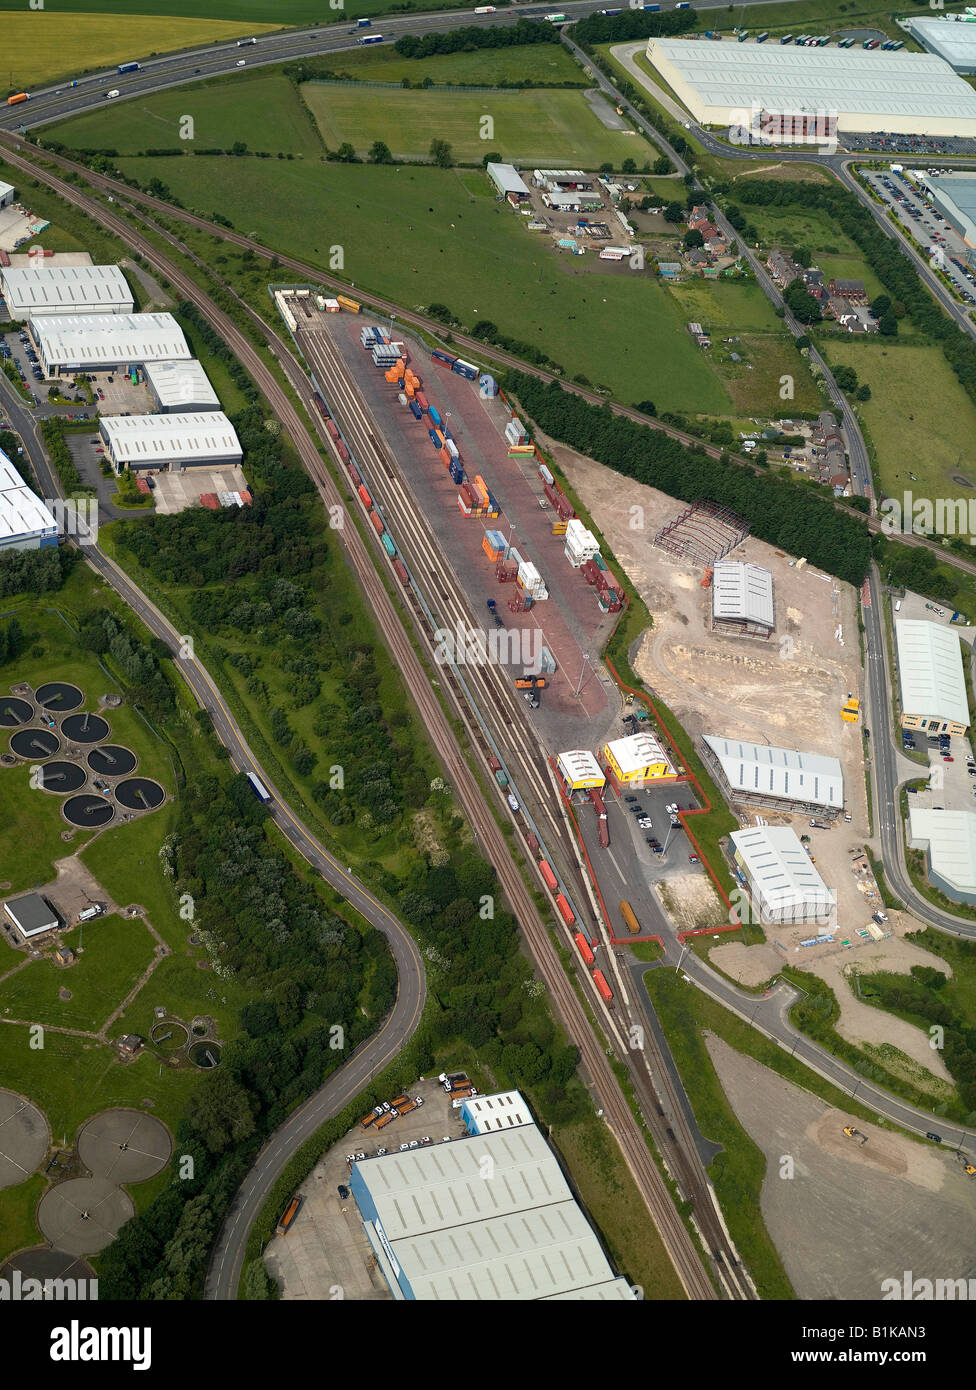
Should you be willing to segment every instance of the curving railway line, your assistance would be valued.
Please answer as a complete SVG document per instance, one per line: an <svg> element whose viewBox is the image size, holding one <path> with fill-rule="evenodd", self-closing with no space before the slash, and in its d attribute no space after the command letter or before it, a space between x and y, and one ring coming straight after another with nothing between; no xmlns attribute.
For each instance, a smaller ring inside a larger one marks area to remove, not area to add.
<svg viewBox="0 0 976 1390"><path fill-rule="evenodd" d="M638 1187L651 1212L688 1297L698 1300L714 1300L716 1291L652 1157L643 1134L620 1089L607 1056L593 1032L583 1006L563 968L547 930L476 779L457 746L456 738L358 528L346 527L339 533L349 560L441 760L519 922L533 958L568 1033L579 1048L592 1093L615 1136ZM117 236L202 311L248 371L287 432L326 507L343 505L335 482L291 399L241 330L192 279L121 218L90 195L43 169L13 154L8 158ZM208 1287L224 1287L223 1297L234 1297L236 1285L222 1284L212 1268ZM249 1225L246 1221L238 1238L238 1256L242 1253ZM732 1285L733 1296L744 1297L738 1279ZM311 411L311 387L306 381L305 401ZM221 1232L218 1253L225 1248L225 1232Z"/></svg>

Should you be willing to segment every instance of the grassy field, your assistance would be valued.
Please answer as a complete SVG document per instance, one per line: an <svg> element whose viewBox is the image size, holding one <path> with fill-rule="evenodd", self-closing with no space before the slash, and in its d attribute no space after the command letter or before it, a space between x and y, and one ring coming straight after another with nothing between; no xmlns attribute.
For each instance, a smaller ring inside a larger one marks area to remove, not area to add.
<svg viewBox="0 0 976 1390"><path fill-rule="evenodd" d="M357 16L383 13L391 8L390 0L351 0L338 11L323 0L125 0L126 27L137 16L164 16L202 18L234 24L236 33L246 24L248 33L258 33L261 26L274 29L295 25L347 24ZM76 15L97 14L119 15L119 0L56 0L59 13ZM424 12L453 7L458 0L423 0L423 5L414 2L410 7ZM25 0L0 0L0 13L10 10L23 11Z"/></svg>
<svg viewBox="0 0 976 1390"><path fill-rule="evenodd" d="M650 147L641 136L606 129L593 113L582 92L567 90L467 93L429 91L373 90L367 95L353 88L308 82L301 89L328 147L334 149L346 140L364 154L375 139L385 141L395 158L425 158L434 136L448 141L457 160L477 163L489 149L526 165L549 161L592 170L608 161L618 168L627 157L642 164L653 155ZM492 134L482 138L485 120L492 122Z"/></svg>
<svg viewBox="0 0 976 1390"><path fill-rule="evenodd" d="M872 400L857 405L876 449L876 468L885 491L897 495L908 487L919 497L950 497L960 493L959 485L950 481L955 472L973 478L972 441L976 432L976 410L938 348L886 343L882 338L832 340L825 346L830 363L854 366L860 381L870 385Z"/></svg>
<svg viewBox="0 0 976 1390"><path fill-rule="evenodd" d="M170 13L185 18L164 17L155 5L126 3L125 24L119 24L116 2L75 4L65 0L41 10L29 10L24 0L16 6L1 6L3 43L0 58L0 79L6 78L8 90L17 91L150 55L232 39L244 32L241 22L225 23L201 17L201 10L219 12L219 4L174 5ZM65 11L76 12L70 23L70 34L65 32ZM278 28L278 24L268 23L254 28L255 33Z"/></svg>
<svg viewBox="0 0 976 1390"><path fill-rule="evenodd" d="M372 290L408 306L444 302L466 326L488 316L506 333L548 348L570 376L582 372L594 383L607 385L626 403L652 398L660 410L669 408L722 414L730 410L731 400L686 332L676 305L654 279L602 272L595 257L557 258L545 243L526 231L511 209L496 202L487 178L477 171L308 164L228 158L209 158L202 167L177 159L121 160L124 172L142 180L158 175L188 207L217 208L240 230L327 269L330 245L340 244L345 250L345 275L362 294ZM282 208L301 209L301 216L282 220ZM627 350L621 351L621 326L626 324Z"/></svg>
<svg viewBox="0 0 976 1390"><path fill-rule="evenodd" d="M0 1231L2 1235L2 1249L7 1254L32 1245L43 1243L43 1238L35 1220L36 1207L47 1186L45 1178L37 1172L24 1182L0 1192Z"/></svg>
<svg viewBox="0 0 976 1390"><path fill-rule="evenodd" d="M581 83L585 80L579 67L565 48L559 44L519 46L440 55L420 60L401 58L392 48L385 45L365 47L359 51L328 56L322 60L332 66L337 75L348 75L357 79L381 82L399 82L406 78L415 83L429 77L433 83L442 85L473 84L492 86L500 83L525 81L547 83L568 81Z"/></svg>
<svg viewBox="0 0 976 1390"><path fill-rule="evenodd" d="M44 134L79 149L113 148L121 154L139 154L147 149L180 148L191 154L195 149L226 148L241 140L252 150L291 153L316 158L323 152L318 133L292 82L277 72L256 72L243 78L220 79L187 89L162 91L130 100L124 108L125 121L119 121L117 112L101 109L46 128ZM180 139L180 122L189 114L194 121L194 139Z"/></svg>
<svg viewBox="0 0 976 1390"><path fill-rule="evenodd" d="M779 414L782 408L781 376L791 374L795 383L795 409L818 410L821 399L811 378L761 289L753 282L691 280L667 286L666 291L678 305L683 321L700 321L712 338L712 347L703 355L730 395L734 407L755 414ZM721 339L734 336L740 341L726 345ZM737 363L732 358L733 351L744 360Z"/></svg>
<svg viewBox="0 0 976 1390"><path fill-rule="evenodd" d="M85 925L82 950L74 964L66 970L47 959L35 961L0 985L0 999L11 1017L42 1024L98 1032L153 959L154 942L143 921L110 916ZM77 929L64 934L65 943L77 951L81 932ZM59 997L61 990L70 991L71 997L68 1001ZM113 1036L123 1032L112 1027Z"/></svg>

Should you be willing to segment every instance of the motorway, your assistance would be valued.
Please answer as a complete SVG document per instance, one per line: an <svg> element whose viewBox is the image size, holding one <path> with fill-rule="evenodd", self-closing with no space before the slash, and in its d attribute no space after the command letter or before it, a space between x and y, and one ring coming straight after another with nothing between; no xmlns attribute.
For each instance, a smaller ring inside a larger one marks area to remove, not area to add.
<svg viewBox="0 0 976 1390"><path fill-rule="evenodd" d="M285 1128L292 1127L292 1133L284 1136L283 1131L278 1131L261 1155L256 1166L238 1197L231 1219L222 1233L208 1285L208 1297L234 1297L239 1269L239 1257L243 1252L249 1221L259 1208L267 1191L281 1167L300 1142L310 1134L328 1113L335 1113L335 1108L340 1108L353 1093L367 1081L369 1076L380 1066L384 1065L388 1055L393 1055L396 1049L409 1034L409 1030L404 1032L398 1042L387 1036L385 1040L391 1047L391 1051L374 1064L363 1060L368 1050L381 1043L390 1025L388 1024L382 1033L372 1040L331 1079L328 1085L291 1118ZM883 1092L875 1092L873 1088L867 1087L833 1059L812 1045L806 1044L784 1024L782 1013L785 1002L785 996L782 990L777 992L778 997L773 997L772 1001L765 1001L757 1008L754 996L737 996L738 992L730 989L720 978L715 976L705 967L701 967L696 958L690 958L693 964L685 967L687 973L695 979L696 984L721 998L723 1003L742 1014L744 1005L750 1010L752 1022L757 1026L761 1026L773 1036L779 1036L779 1041L784 1042L783 1031L795 1039L794 1050L824 1075L830 1073L840 1086L846 1081L852 1081L854 1091L860 1086L859 1097L882 1113L890 1114L892 1105L900 1114L891 1116L908 1127L915 1129L923 1127L931 1128L933 1121L931 1117L925 1117L907 1107L900 1106ZM174 85L178 82L190 80L197 72L190 73L186 70L195 62L199 67L201 76L207 75L207 71L224 71L229 53L233 52L236 61L237 53L236 48L227 49L226 45L222 51L211 50L211 58L214 66L210 70L198 55L166 60L155 60L151 67L162 69L168 64L168 69L150 73L148 64L145 73L136 75L141 81L145 81L145 91L162 86ZM240 732L229 717L224 715L221 709L222 702L208 676L204 672L198 689L191 685L204 707L210 708L219 732L234 752L236 746L235 765L254 768L263 779L267 781L240 738ZM47 107L43 102L37 108L33 104L30 113L32 118L36 115L42 116L46 121L68 113L68 108L72 113L83 108L86 103L89 107L99 102L99 93L92 91L85 96L81 87L72 90L72 99L82 95L82 101L77 103L73 99L67 109L58 109L66 104L56 102L53 94ZM146 244L142 244L139 238L135 237L129 228L122 224L120 228L110 228L118 231L129 243L139 250L176 284L180 284L174 271L174 267L163 260ZM166 620L153 609L151 605L145 606L141 612L138 604L148 605L148 601L134 590L129 594L123 594L151 629L158 632L166 640L172 642L172 629L166 630L165 626L161 631L154 625L153 616L155 621L165 625ZM681 1252L681 1263L678 1268L690 1293L689 1283L698 1288L691 1296L698 1297L707 1297L712 1296L710 1284L703 1290L699 1280L695 1278L690 1266L686 1261L688 1252L686 1248ZM218 330L230 341L230 334L218 321L219 317L214 306L202 304L200 291L193 285L193 293L189 292L189 286L193 282L187 282L187 287L180 286L182 292L186 293L187 297L195 299L218 326ZM845 414L845 425L849 424L846 416L850 413L853 424L853 432L848 434L849 440L860 442L863 450L863 442L856 427L856 420L850 411L841 393L837 391L835 401L836 407ZM317 847L326 857L325 866L330 868L334 872L336 868L342 873L341 866L336 865L334 860L329 861L326 851L309 837L302 848L307 857ZM640 1162L637 1154L630 1144L623 1144L633 1169L635 1162L642 1171L645 1188L654 1186ZM283 58L298 56L298 51L285 52L276 51L271 55L270 50L266 53L262 47L261 62L280 62ZM852 467L857 459L861 466L857 470L862 480L868 482L867 457L865 450L862 460L855 447L851 451ZM417 16L410 19L393 21L388 25L384 19L383 29L392 28L392 24L402 25L404 30L408 30L420 22ZM91 205L86 209L106 225L110 225L106 220L105 210L91 200L87 200ZM606 1082L606 1076L596 1078L588 1063L593 1062L599 1074L600 1069L598 1061L590 1051L590 1056L586 1058L588 1071L592 1081L598 1079ZM437 27L450 28L455 26L459 18L456 13L448 17L441 27L431 22L426 25L428 29ZM537 938L533 940L530 935L530 945L538 961L540 950L545 957L544 945ZM336 48L348 45L348 39L344 45L340 36L329 33L329 47ZM673 1246L675 1242L681 1244L680 1240L673 1228L669 1226L667 1237L669 1245ZM478 17L479 22L506 22L506 15L500 15L495 17ZM117 572L114 576L103 570L109 581L117 584L120 582L127 583L122 575ZM314 35L305 37L304 41L306 45L303 51L307 53L313 50L307 45L316 43ZM324 487L321 477L315 477L324 501L328 489ZM159 210L172 217L174 210L165 204L158 204ZM563 997L560 1001L560 1011L569 1023L566 1013L566 1007L569 1002ZM597 8L594 4L571 8L580 12L585 12ZM644 993L637 980L634 992L641 1001ZM349 885L343 886L336 884L340 891L353 902L347 889ZM764 283L764 289L772 296L776 294L775 287ZM658 145L662 144L661 138L651 130L647 131ZM281 37L281 43L295 42L295 35ZM131 191L117 185L118 191L129 197L133 197ZM50 178L36 170L30 171L36 176L40 176L47 182L52 182ZM798 333L803 331L801 327L787 321L793 332ZM398 972L401 972L401 998L403 993L403 982L400 959L397 963ZM578 1033L571 1027L570 1032L576 1041L580 1041ZM585 1032L589 1037L589 1029L584 1017L582 1021ZM253 50L248 50L248 62L253 63ZM681 163L673 151L669 151L670 156L679 164ZM327 51L324 41L315 51ZM804 1056L804 1046L809 1047L810 1059ZM764 272L759 267L753 266L757 271L757 276L763 276ZM562 972L558 960L555 960L555 971ZM327 1098L323 1098L323 1092L331 1089L332 1093ZM548 982L551 974L547 968L543 970ZM420 988L422 992L422 969L419 969ZM172 64L181 62L183 66L174 70ZM315 278L321 280L327 279L316 272ZM610 1084L616 1092L616 1087L611 1075ZM670 1202L665 1192L664 1199L670 1209ZM700 443L687 436L686 442ZM402 311L396 310L399 317L406 318ZM316 1108L313 1114L308 1111L315 1103ZM643 1142L638 1133L637 1139L643 1149ZM502 844L502 853L507 859L507 852ZM84 177L94 180L87 170ZM661 1070L654 1068L660 1081ZM30 421L27 417L27 429L30 434ZM34 457L34 449L29 447L28 452ZM695 1266L700 1273L700 1268L695 1257ZM525 928L525 923L520 912L520 920ZM267 44L268 40L260 40L261 45ZM445 20L442 12L437 18ZM727 155L728 151L723 149L719 152ZM220 229L212 228L207 228L219 233ZM651 423L639 416L643 423ZM27 434L25 434L25 448L27 448ZM879 610L875 604L874 611L876 615ZM544 961L545 965L552 965L551 961ZM51 495L56 495L56 490L52 488ZM294 821L294 827L299 827L299 822ZM736 234L727 227L727 233ZM605 1061L598 1052L596 1057ZM398 1010L402 1001L398 997ZM660 1197L660 1193L653 1193L654 1197ZM641 124L640 118L635 115L635 119ZM635 975L641 972L634 967ZM316 867L325 872L317 862ZM757 1018L761 1013L762 1023ZM768 1010L762 1006L770 1004ZM229 321L231 331L235 331ZM369 916L369 912L364 911L364 915ZM569 1011L571 1015L573 1010L570 1006ZM291 434L291 425L287 425ZM306 458L306 467L310 463ZM584 1055L590 1049L584 1049ZM575 1004L575 997L570 1001ZM943 1125L943 1132L948 1133ZM700 1211L695 1214L700 1218ZM13 416L15 411L8 412ZM646 1159L646 1148L643 1157ZM59 185L61 181L53 181ZM656 1178L656 1170L652 1170ZM509 16L507 22L512 22ZM131 94L137 94L134 89ZM57 191L62 191L63 185ZM25 417L27 412L21 412ZM130 94L127 86L126 93ZM36 122L32 119L31 124ZM599 1089L603 1090L602 1084ZM625 1123L622 1116L621 1121Z"/></svg>

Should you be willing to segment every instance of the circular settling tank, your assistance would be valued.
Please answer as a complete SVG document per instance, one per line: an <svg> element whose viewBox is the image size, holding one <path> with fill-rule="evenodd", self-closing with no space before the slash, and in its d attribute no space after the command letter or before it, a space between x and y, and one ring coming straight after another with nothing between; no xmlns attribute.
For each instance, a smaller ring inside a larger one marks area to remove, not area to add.
<svg viewBox="0 0 976 1390"><path fill-rule="evenodd" d="M87 761L92 770L97 774L104 777L122 777L132 772L136 765L136 756L131 750L118 745L106 744L92 750L87 756Z"/></svg>
<svg viewBox="0 0 976 1390"><path fill-rule="evenodd" d="M163 801L165 794L163 789L158 783L146 778L130 778L118 784L115 788L115 796L119 803L130 810L141 811L156 809Z"/></svg>
<svg viewBox="0 0 976 1390"><path fill-rule="evenodd" d="M81 788L87 779L84 769L72 763L57 761L46 763L41 767L37 782L40 789L57 794L65 795Z"/></svg>
<svg viewBox="0 0 976 1390"><path fill-rule="evenodd" d="M65 713L77 709L84 700L83 692L76 686L63 682L49 682L38 688L34 694L39 705L51 714Z"/></svg>
<svg viewBox="0 0 976 1390"><path fill-rule="evenodd" d="M65 737L76 743L87 744L97 743L106 738L110 731L108 723L101 716L87 712L82 714L72 715L62 722L61 728Z"/></svg>
<svg viewBox="0 0 976 1390"><path fill-rule="evenodd" d="M32 728L20 730L11 737L10 744L11 751L21 758L32 760L45 759L54 755L60 749L60 740L56 735L46 730Z"/></svg>
<svg viewBox="0 0 976 1390"><path fill-rule="evenodd" d="M69 799L62 808L65 818L73 825L86 829L93 829L108 823L114 817L114 808L106 799L92 794L83 794Z"/></svg>
<svg viewBox="0 0 976 1390"><path fill-rule="evenodd" d="M34 707L28 702L15 696L0 697L0 727L12 728L26 723L34 717Z"/></svg>
<svg viewBox="0 0 976 1390"><path fill-rule="evenodd" d="M195 1044L190 1048L189 1055L192 1062L201 1069L212 1069L219 1066L221 1049L218 1044L206 1040Z"/></svg>

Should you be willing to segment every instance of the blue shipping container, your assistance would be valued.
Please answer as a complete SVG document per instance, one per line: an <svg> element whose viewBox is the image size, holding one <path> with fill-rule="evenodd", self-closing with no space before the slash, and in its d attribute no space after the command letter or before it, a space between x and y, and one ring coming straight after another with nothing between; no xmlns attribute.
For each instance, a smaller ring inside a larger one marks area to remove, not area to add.
<svg viewBox="0 0 976 1390"><path fill-rule="evenodd" d="M434 446L439 449L441 446L437 431L431 428L428 432L431 441Z"/></svg>
<svg viewBox="0 0 976 1390"><path fill-rule="evenodd" d="M414 399L409 402L409 407L415 419L420 420L422 417L422 412L419 405Z"/></svg>
<svg viewBox="0 0 976 1390"><path fill-rule="evenodd" d="M437 426L442 426L442 422L440 414L433 405L429 405L428 411L431 421Z"/></svg>
<svg viewBox="0 0 976 1390"><path fill-rule="evenodd" d="M433 350L431 355L434 360L440 361L451 365L456 359L453 355L440 350Z"/></svg>
<svg viewBox="0 0 976 1390"><path fill-rule="evenodd" d="M392 558L396 556L396 548L388 533L384 533L382 537L382 543L388 555Z"/></svg>

